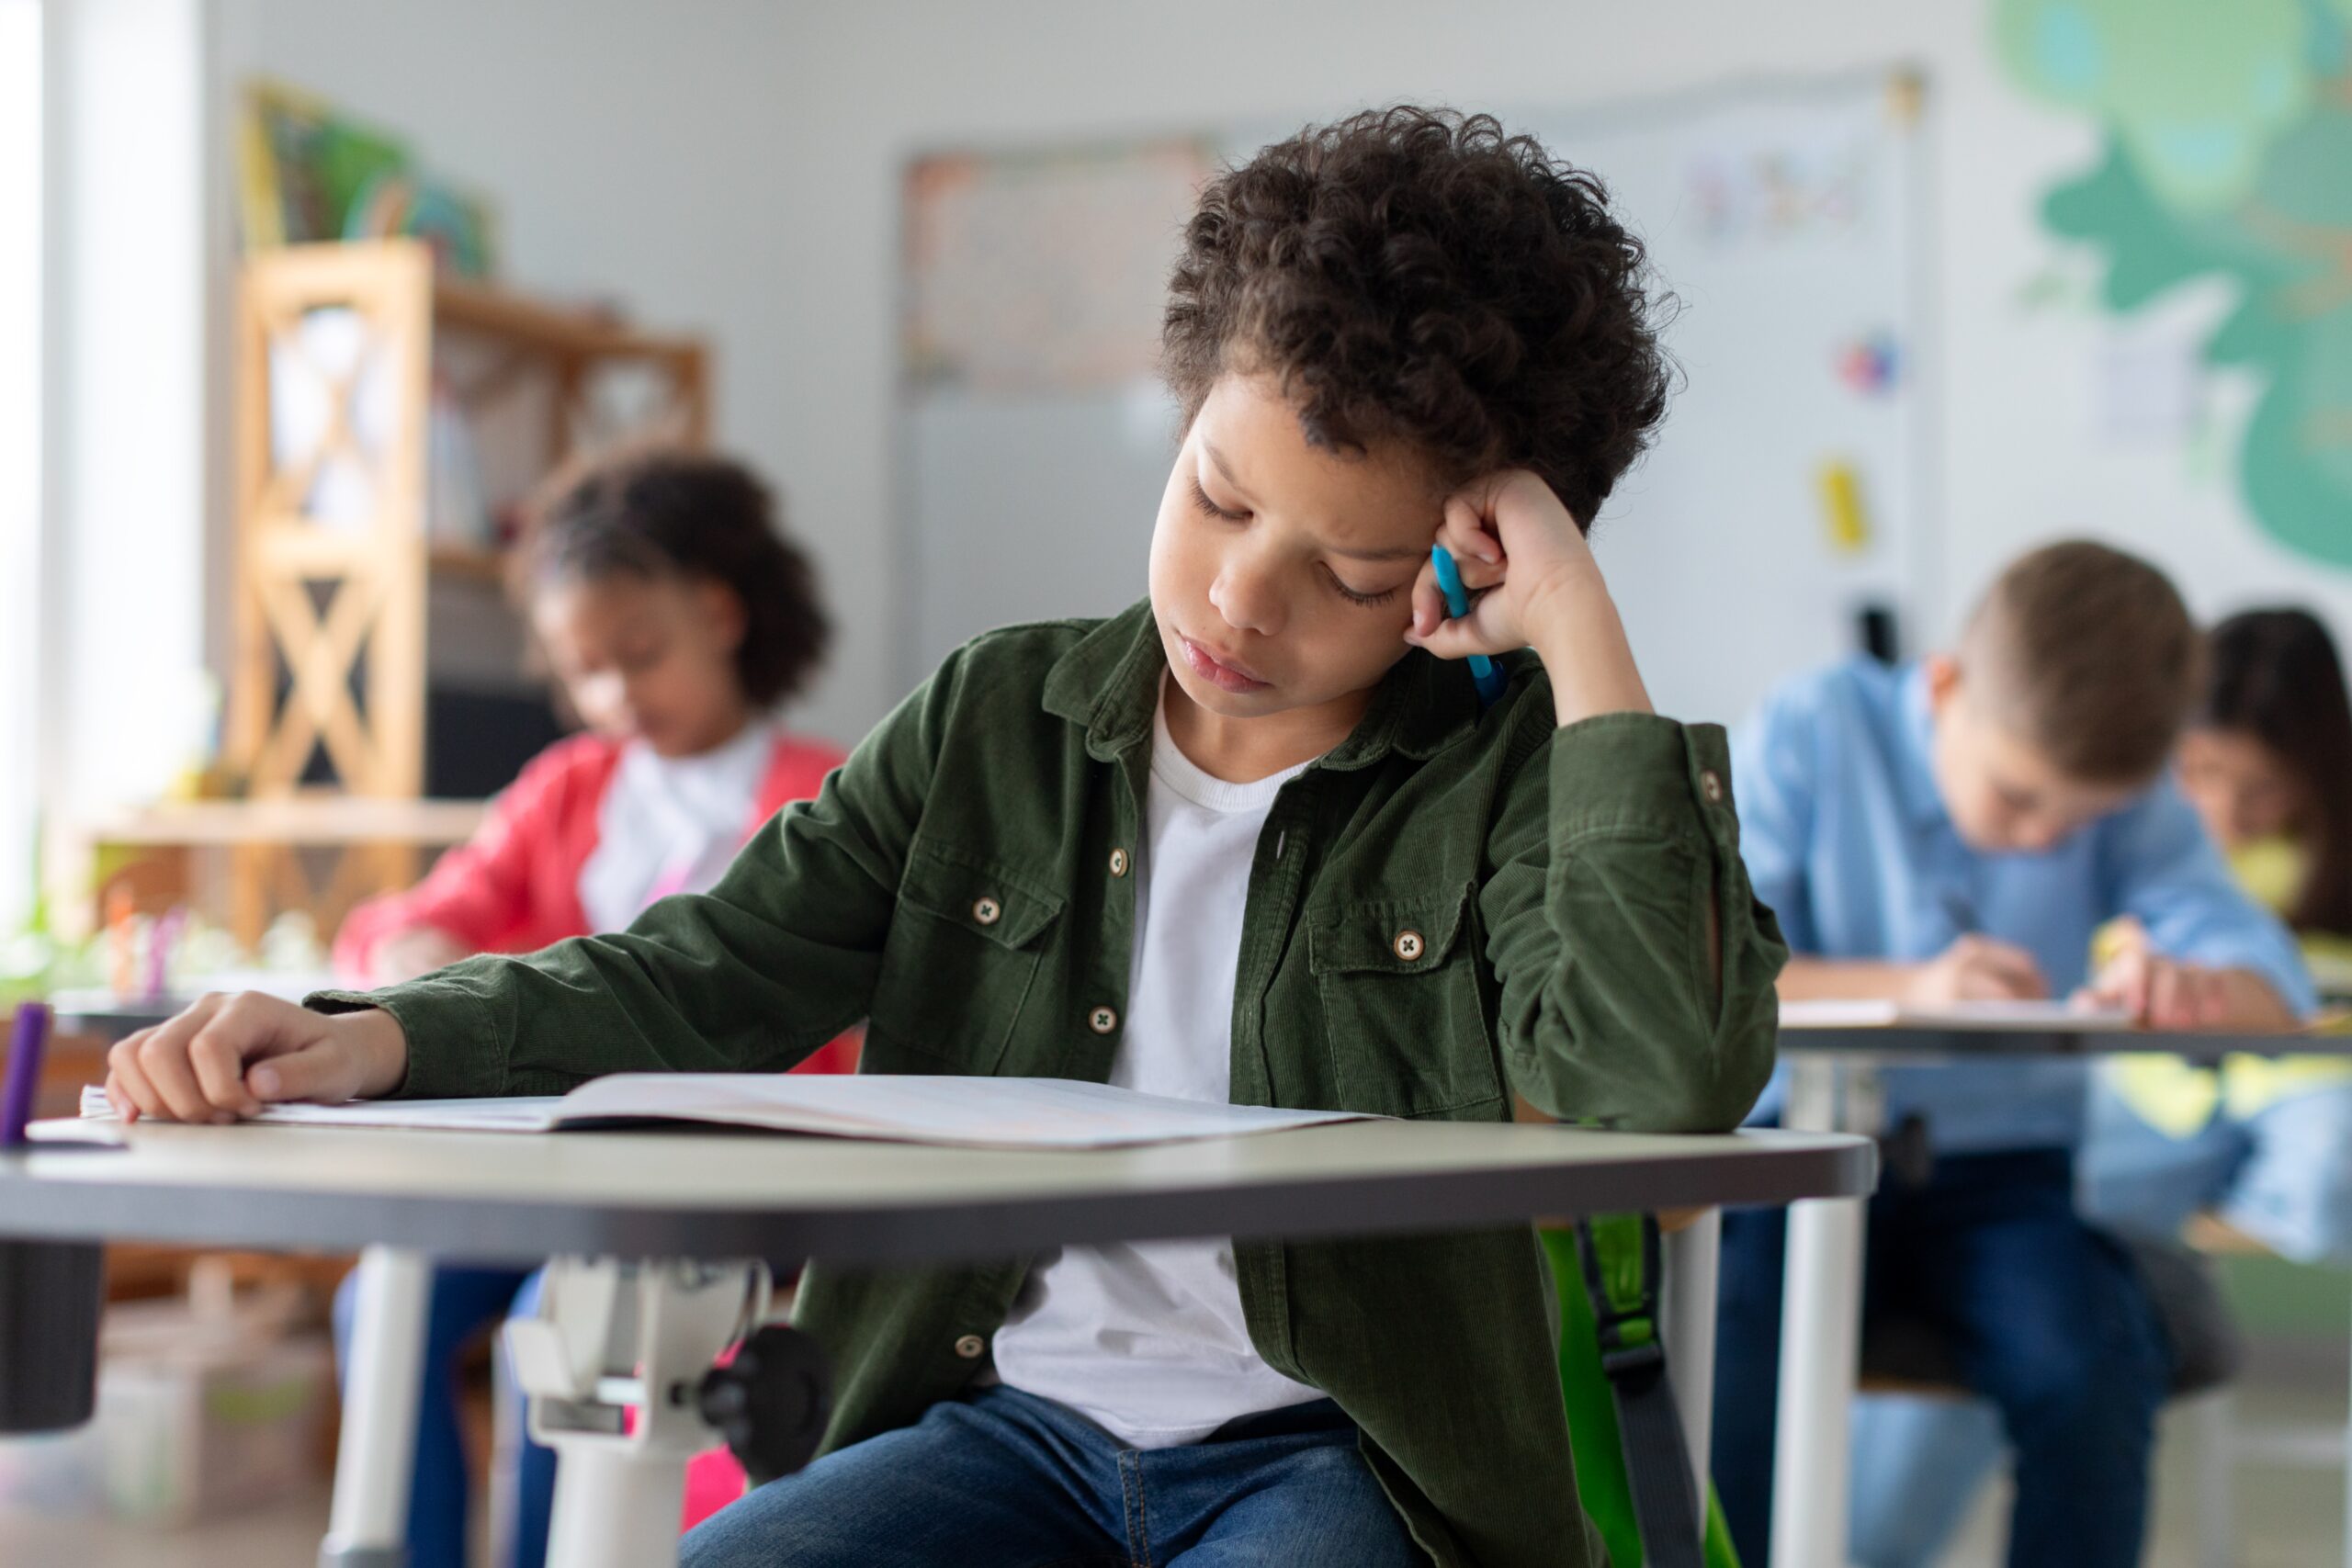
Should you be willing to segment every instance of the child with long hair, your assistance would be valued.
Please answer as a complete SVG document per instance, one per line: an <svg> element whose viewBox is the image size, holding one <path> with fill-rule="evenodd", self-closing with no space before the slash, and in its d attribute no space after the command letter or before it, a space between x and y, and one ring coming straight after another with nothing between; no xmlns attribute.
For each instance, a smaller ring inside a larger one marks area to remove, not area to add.
<svg viewBox="0 0 2352 1568"><path fill-rule="evenodd" d="M2352 1070L2337 1060L2239 1057L2208 1071L2164 1056L2116 1062L2096 1089L2081 1171L2086 1210L2115 1227L2170 1237L2201 1211L2289 1258L2310 1261L2352 1255ZM2178 749L2179 782L2243 886L2288 921L2322 987L2352 975L2352 704L2335 641L2318 618L2299 607L2254 610L2225 619L2211 633L2207 693Z"/></svg>

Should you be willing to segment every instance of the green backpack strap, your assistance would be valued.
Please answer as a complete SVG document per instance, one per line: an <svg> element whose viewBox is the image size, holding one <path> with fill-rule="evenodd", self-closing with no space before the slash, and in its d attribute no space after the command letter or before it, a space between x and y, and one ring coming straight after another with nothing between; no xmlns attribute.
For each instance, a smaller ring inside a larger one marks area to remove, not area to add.
<svg viewBox="0 0 2352 1568"><path fill-rule="evenodd" d="M1557 1359L1564 1403L1571 1435L1576 1483L1582 1506L1603 1541L1611 1568L1644 1568L1644 1553L1619 1427L1614 1390L1602 1367L1593 1305L1584 1281L1580 1250L1573 1229L1540 1228L1537 1234L1554 1279L1560 1322ZM1707 1568L1740 1568L1738 1558L1710 1488L1704 1558Z"/></svg>
<svg viewBox="0 0 2352 1568"><path fill-rule="evenodd" d="M1698 1495L1657 1322L1661 1247L1659 1228L1652 1215L1614 1215L1577 1222L1576 1235L1585 1288L1593 1311L1602 1370L1613 1394L1645 1568L1704 1568Z"/></svg>

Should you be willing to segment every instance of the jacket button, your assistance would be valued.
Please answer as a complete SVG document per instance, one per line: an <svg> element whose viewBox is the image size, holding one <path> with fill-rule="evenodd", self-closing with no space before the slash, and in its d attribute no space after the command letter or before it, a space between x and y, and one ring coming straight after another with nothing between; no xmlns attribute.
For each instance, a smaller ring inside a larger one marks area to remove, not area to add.
<svg viewBox="0 0 2352 1568"><path fill-rule="evenodd" d="M967 1359L977 1359L982 1355L986 1348L985 1340L978 1335L967 1334L957 1338L955 1343L955 1351L958 1357Z"/></svg>
<svg viewBox="0 0 2352 1568"><path fill-rule="evenodd" d="M1398 932L1394 941L1394 950L1399 958L1408 963L1418 961L1427 951L1422 934L1408 928Z"/></svg>
<svg viewBox="0 0 2352 1568"><path fill-rule="evenodd" d="M1001 918L1002 910L1001 903L994 897L983 896L973 904L972 912L974 919L983 926L994 925Z"/></svg>
<svg viewBox="0 0 2352 1568"><path fill-rule="evenodd" d="M1715 771L1710 769L1702 771L1700 779L1702 793L1710 803L1720 803L1724 796L1724 785L1721 778Z"/></svg>
<svg viewBox="0 0 2352 1568"><path fill-rule="evenodd" d="M1117 1016L1114 1010L1108 1007L1097 1007L1091 1010L1089 1016L1089 1025L1093 1032L1100 1035L1106 1035L1114 1032L1117 1025Z"/></svg>
<svg viewBox="0 0 2352 1568"><path fill-rule="evenodd" d="M1109 867L1111 874L1114 877L1124 877L1128 870L1129 859L1127 852L1124 848L1114 848L1111 852L1109 858Z"/></svg>

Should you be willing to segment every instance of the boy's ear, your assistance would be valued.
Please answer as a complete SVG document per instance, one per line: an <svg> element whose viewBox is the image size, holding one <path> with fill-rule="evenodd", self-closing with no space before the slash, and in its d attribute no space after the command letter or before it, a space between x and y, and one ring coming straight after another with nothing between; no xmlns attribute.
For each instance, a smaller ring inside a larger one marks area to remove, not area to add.
<svg viewBox="0 0 2352 1568"><path fill-rule="evenodd" d="M1962 684L1962 675L1958 660L1950 653L1937 653L1922 660L1931 713L1940 719L1960 694Z"/></svg>

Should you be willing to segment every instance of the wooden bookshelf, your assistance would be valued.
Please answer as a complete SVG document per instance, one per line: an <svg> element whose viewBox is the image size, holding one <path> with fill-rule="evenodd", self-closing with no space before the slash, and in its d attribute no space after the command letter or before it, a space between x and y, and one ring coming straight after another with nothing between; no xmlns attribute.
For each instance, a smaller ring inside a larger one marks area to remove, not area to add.
<svg viewBox="0 0 2352 1568"><path fill-rule="evenodd" d="M654 436L702 446L710 424L708 352L696 338L642 331L606 310L555 304L506 289L438 276L424 243L392 240L288 247L250 256L240 276L234 328L234 649L226 697L222 761L243 798L61 822L49 885L61 928L86 930L95 921L98 890L85 878L105 844L220 850L226 856L231 926L250 944L276 908L307 902L324 931L355 897L414 879L424 850L462 838L474 818L460 803L425 801L428 601L435 592L494 593L506 573L499 516L537 479L582 452ZM463 517L435 514L458 471L474 482ZM470 461L454 464L437 446L454 427ZM616 385L638 394L616 416L610 393ZM338 863L321 877L322 850Z"/></svg>
<svg viewBox="0 0 2352 1568"><path fill-rule="evenodd" d="M436 381L468 417L536 380L548 412L534 470L543 473L597 442L659 432L693 446L708 437L707 354L696 339L642 333L605 312L562 308L494 288L437 277L421 242L395 240L286 248L254 256L244 268L238 308L237 530L240 557L237 651L228 713L227 759L254 798L288 794L315 779L319 753L340 787L354 794L413 798L423 791L425 597L434 576L494 584L503 565L487 540L449 538L429 514L429 440ZM626 366L664 380L668 398L635 432L597 430L584 413L594 381ZM319 412L289 420L288 402L306 376ZM318 324L333 314L334 357L320 364ZM476 352L463 367L447 350L452 339L469 339ZM319 515L330 479L340 481L336 516Z"/></svg>
<svg viewBox="0 0 2352 1568"><path fill-rule="evenodd" d="M358 796L325 791L241 801L196 801L95 814L75 819L50 840L52 888L99 888L102 853L107 850L162 852L178 862L164 876L176 902L200 901L198 885L215 885L217 912L249 947L277 912L295 908L311 914L325 938L356 902L412 876L426 853L468 840L479 827L486 808L484 802ZM65 934L81 937L95 924L95 900L77 897L69 905L76 919L59 922ZM207 866L226 874L205 876Z"/></svg>
<svg viewBox="0 0 2352 1568"><path fill-rule="evenodd" d="M258 841L322 846L395 842L421 845L446 845L461 841L478 828L485 809L483 802L367 797L320 793L248 801L195 801L96 816L85 821L84 829L96 842L116 845L237 846Z"/></svg>

